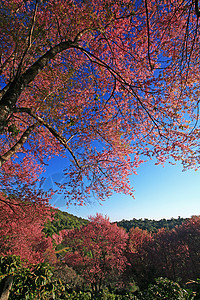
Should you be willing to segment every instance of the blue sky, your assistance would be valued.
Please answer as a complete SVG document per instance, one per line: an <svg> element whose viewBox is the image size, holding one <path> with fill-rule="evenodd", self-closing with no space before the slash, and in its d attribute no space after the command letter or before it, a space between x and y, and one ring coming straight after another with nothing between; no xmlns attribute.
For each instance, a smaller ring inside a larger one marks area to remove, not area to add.
<svg viewBox="0 0 200 300"><path fill-rule="evenodd" d="M163 167L160 165L154 165L155 161L149 161L141 165L138 170L138 175L131 176L131 183L135 190L135 199L132 198L123 194L115 194L100 205L95 201L87 204L85 207L72 206L68 209L66 209L65 202L62 195L57 196L53 199L52 204L61 209L80 217L86 218L90 215L94 215L98 212L109 216L111 221L118 221L124 219L129 220L135 218L146 218L158 220L162 218L171 219L169 218L185 217L189 217L193 215L200 215L200 171L189 170L183 173L181 163L173 166L168 163ZM48 165L45 176L47 177L46 186L51 186L54 179L57 180L62 177L63 160L55 157Z"/></svg>

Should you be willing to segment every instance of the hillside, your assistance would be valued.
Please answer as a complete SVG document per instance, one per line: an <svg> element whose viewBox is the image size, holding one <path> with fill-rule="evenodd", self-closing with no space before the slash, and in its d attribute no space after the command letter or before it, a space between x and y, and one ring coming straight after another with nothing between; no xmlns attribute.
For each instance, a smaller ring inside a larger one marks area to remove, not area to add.
<svg viewBox="0 0 200 300"><path fill-rule="evenodd" d="M171 229L182 224L186 219L179 217L177 219L173 218L166 220L168 219L163 219L156 221L157 220L143 219L137 219L133 218L132 220L125 220L123 219L122 221L116 222L119 227L123 227L127 232L133 227L138 227L141 229L149 231L155 232L159 229L165 227L163 228ZM60 230L67 229L79 228L84 225L86 225L89 221L85 219L78 217L77 217L72 214L58 210L55 214L54 219L51 223L49 220L48 222L45 226L44 231L46 235L50 236L54 233L58 234Z"/></svg>
<svg viewBox="0 0 200 300"><path fill-rule="evenodd" d="M138 227L141 229L153 232L156 232L158 229L163 228L171 229L182 224L187 219L179 217L177 219L173 218L169 219L163 219L156 221L157 220L143 219L137 219L133 218L133 219L128 221L123 219L122 221L116 222L118 226L123 227L128 232L133 227Z"/></svg>
<svg viewBox="0 0 200 300"><path fill-rule="evenodd" d="M87 224L88 222L88 220L78 217L63 211L57 210L54 216L54 220L52 222L48 221L43 231L44 231L46 235L50 236L54 233L58 234L60 230L67 229L79 228L82 226Z"/></svg>

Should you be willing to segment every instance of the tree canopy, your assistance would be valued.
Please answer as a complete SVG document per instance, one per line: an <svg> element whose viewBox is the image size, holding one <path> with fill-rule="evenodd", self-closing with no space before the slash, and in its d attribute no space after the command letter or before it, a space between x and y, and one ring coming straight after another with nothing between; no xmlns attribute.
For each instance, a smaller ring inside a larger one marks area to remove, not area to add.
<svg viewBox="0 0 200 300"><path fill-rule="evenodd" d="M48 1L0 0L0 13L1 26L0 31L0 82L1 86L0 99L0 164L1 168L0 179L0 187L8 194L16 184L26 185L37 179L39 174L43 172L46 162L56 154L70 161L64 168L66 182L58 187L66 195L67 201L75 201L81 203L90 196L96 196L100 201L114 192L123 192L132 196L133 188L129 183L129 175L133 174L145 156L154 157L162 164L166 159L181 160L185 168L199 165L198 139L199 135L198 123L199 107L199 13L198 1L168 1L96 0L84 1L68 0Z"/></svg>
<svg viewBox="0 0 200 300"><path fill-rule="evenodd" d="M90 217L90 224L83 226L79 229L73 229L67 232L64 237L64 243L68 248L66 253L64 259L67 264L75 269L78 273L83 274L85 280L91 284L94 292L99 292L105 284L119 279L119 275L124 271L126 264L126 259L124 255L128 235L123 228L119 228L116 224L110 224L109 219L98 214L94 217Z"/></svg>

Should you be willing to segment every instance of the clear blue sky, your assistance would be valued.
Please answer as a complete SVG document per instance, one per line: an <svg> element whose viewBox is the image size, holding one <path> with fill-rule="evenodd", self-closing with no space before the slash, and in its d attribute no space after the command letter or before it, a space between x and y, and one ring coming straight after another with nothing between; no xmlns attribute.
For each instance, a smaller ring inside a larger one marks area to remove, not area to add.
<svg viewBox="0 0 200 300"><path fill-rule="evenodd" d="M88 203L86 207L73 206L66 210L65 200L64 202L62 195L55 197L52 202L56 207L80 217L86 218L90 215L94 215L98 212L109 216L111 221L116 221L124 219L129 220L133 218L146 218L158 220L162 218L166 218L189 217L193 215L200 215L200 171L189 170L185 172L182 172L182 166L179 164L173 166L167 163L164 167L155 164L152 160L141 165L138 170L138 175L131 176L131 182L135 190L135 199L122 194L115 194L110 198L103 202L103 207L96 202L92 203ZM63 160L56 158L49 162L46 173L47 179L43 186L46 187L52 186L52 181L55 180L59 181L62 175L63 164Z"/></svg>

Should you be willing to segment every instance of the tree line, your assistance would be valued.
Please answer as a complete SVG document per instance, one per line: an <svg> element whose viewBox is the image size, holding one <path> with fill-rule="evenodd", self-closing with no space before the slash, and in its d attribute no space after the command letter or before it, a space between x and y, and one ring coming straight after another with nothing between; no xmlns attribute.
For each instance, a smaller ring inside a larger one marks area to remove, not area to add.
<svg viewBox="0 0 200 300"><path fill-rule="evenodd" d="M165 218L158 220L153 220L145 218L146 219L137 219L133 218L132 220L123 220L116 222L118 226L120 226L126 229L127 232L129 232L132 227L137 227L141 229L153 232L155 232L159 230L161 228L171 229L182 224L182 223L188 219L184 218L178 217L179 218L163 219Z"/></svg>
<svg viewBox="0 0 200 300"><path fill-rule="evenodd" d="M187 220L187 218L177 217L179 218L163 219L165 218L158 220L153 220L145 218L145 219L140 218L140 219L133 218L132 220L123 220L115 222L118 225L116 226L123 227L128 233L132 227L137 227L141 229L153 232L155 232L162 228L171 229L182 224L183 222ZM44 231L46 235L48 235L52 236L53 233L59 233L60 230L67 229L78 228L83 225L86 225L88 222L88 220L75 216L72 214L58 210L56 210L54 215L54 219L51 221L49 220L45 225Z"/></svg>

